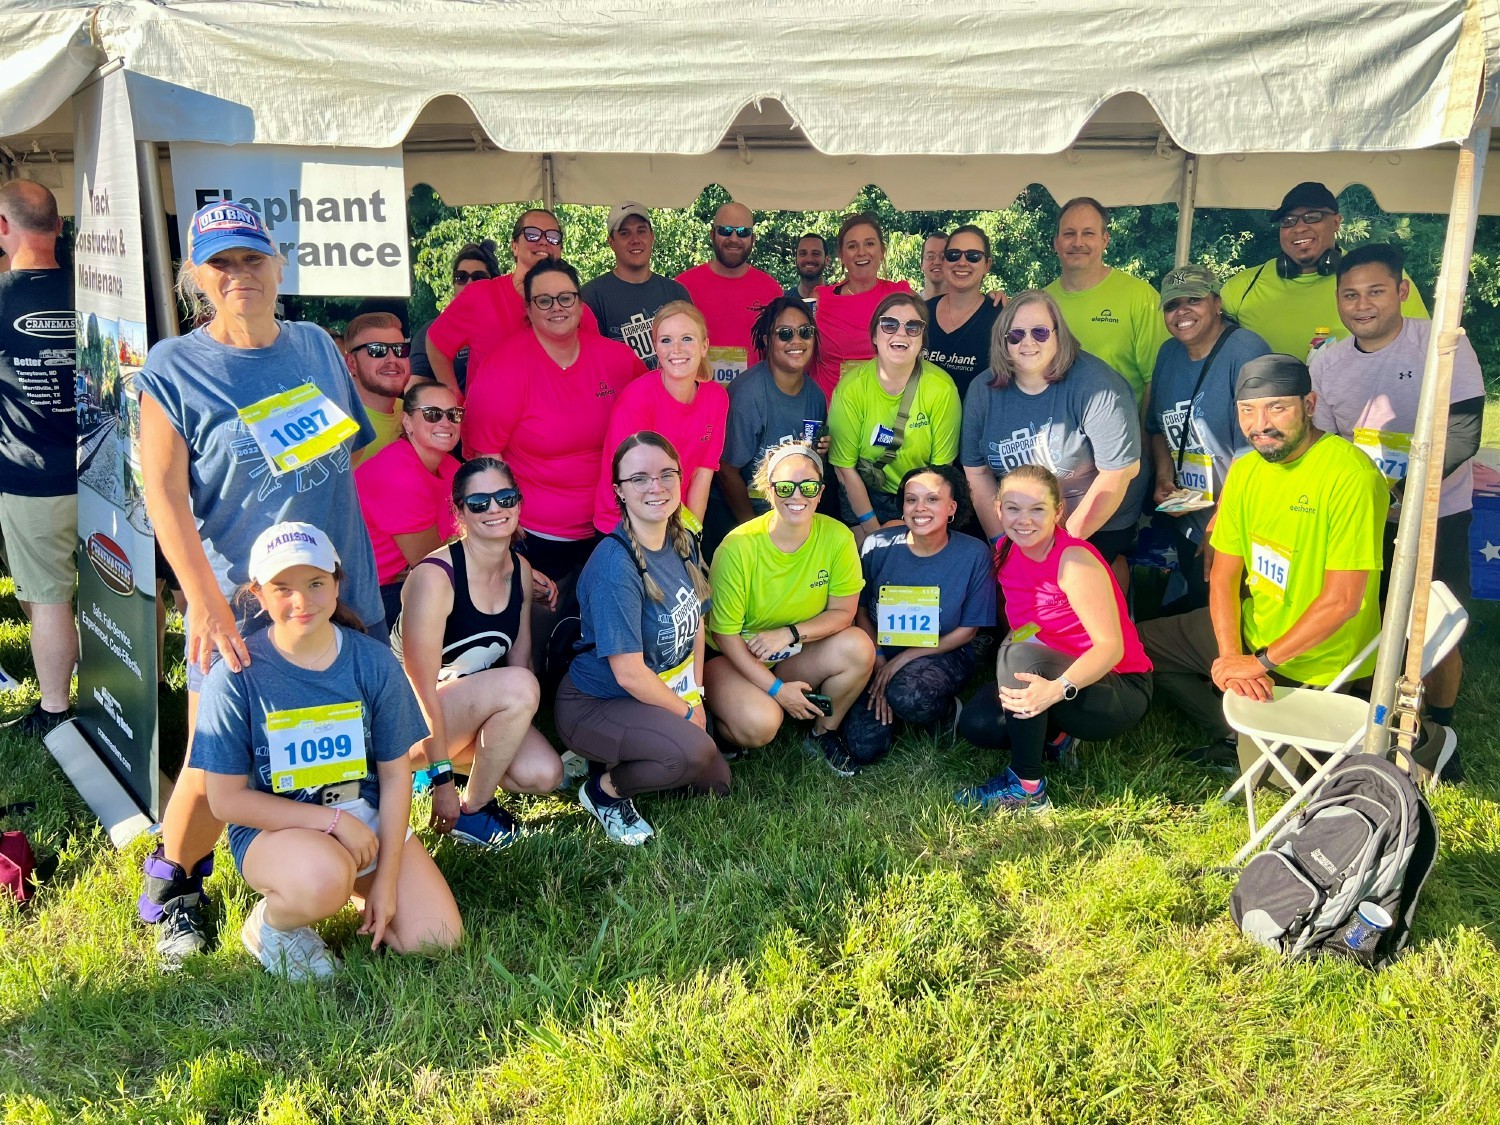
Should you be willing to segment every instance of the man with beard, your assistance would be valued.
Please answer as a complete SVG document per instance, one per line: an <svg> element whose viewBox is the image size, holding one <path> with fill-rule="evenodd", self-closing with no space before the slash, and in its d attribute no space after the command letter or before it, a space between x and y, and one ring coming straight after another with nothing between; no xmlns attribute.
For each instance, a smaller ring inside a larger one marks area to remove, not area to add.
<svg viewBox="0 0 1500 1125"><path fill-rule="evenodd" d="M690 295L680 283L651 271L651 260L655 238L649 210L642 204L627 201L614 207L609 216L608 241L617 261L612 271L595 278L583 286L580 297L597 318L602 335L629 345L650 371L656 369L657 363L652 337L652 328L657 310L673 300L691 300Z"/></svg>
<svg viewBox="0 0 1500 1125"><path fill-rule="evenodd" d="M1307 366L1292 356L1272 353L1244 363L1235 384L1238 425L1254 451L1236 459L1228 474L1212 534L1209 608L1142 624L1139 635L1154 667L1155 683L1191 718L1213 734L1211 743L1179 753L1194 764L1237 774L1236 740L1222 713L1220 694L1231 691L1254 700L1269 700L1274 684L1323 686L1331 682L1379 631L1379 576L1382 565L1381 532L1390 499L1382 475L1360 451L1339 436L1322 432L1312 423L1316 403ZM1373 652L1353 678L1368 677L1375 661ZM1242 581L1250 596L1241 604Z"/></svg>
<svg viewBox="0 0 1500 1125"><path fill-rule="evenodd" d="M797 242L795 264L798 276L798 283L784 290L786 296L800 299L806 304L810 312L815 310L817 301L816 290L823 283L828 257L826 240L816 233L805 233Z"/></svg>
<svg viewBox="0 0 1500 1125"><path fill-rule="evenodd" d="M747 207L731 201L721 206L715 214L711 232L713 259L679 274L676 280L685 287L708 325L710 356L716 382L727 384L748 367L751 329L762 309L784 292L773 276L748 264L755 239L753 214Z"/></svg>
<svg viewBox="0 0 1500 1125"><path fill-rule="evenodd" d="M376 432L376 439L353 454L353 464L358 465L392 443L402 433L401 418L395 406L410 380L410 344L406 341L399 318L390 313L372 312L355 317L346 328L344 336L345 359L357 393Z"/></svg>
<svg viewBox="0 0 1500 1125"><path fill-rule="evenodd" d="M1235 274L1226 281L1221 291L1225 311L1243 326L1264 338L1273 351L1300 357L1309 356L1316 344L1350 335L1338 316L1335 275L1341 254L1336 239L1342 222L1336 198L1324 184L1310 181L1297 184L1286 195L1270 219L1278 231L1281 252L1278 257ZM1402 304L1403 315L1428 319L1428 312L1416 288L1403 273L1409 291Z"/></svg>

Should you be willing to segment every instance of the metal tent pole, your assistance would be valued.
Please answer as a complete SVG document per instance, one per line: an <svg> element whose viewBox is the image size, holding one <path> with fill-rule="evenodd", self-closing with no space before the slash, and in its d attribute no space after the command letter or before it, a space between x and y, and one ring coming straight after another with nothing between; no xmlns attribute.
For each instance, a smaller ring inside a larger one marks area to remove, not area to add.
<svg viewBox="0 0 1500 1125"><path fill-rule="evenodd" d="M1189 263L1194 220L1194 213L1196 190L1197 156L1192 153L1187 153L1183 163L1175 253L1175 265L1180 266Z"/></svg>
<svg viewBox="0 0 1500 1125"><path fill-rule="evenodd" d="M1373 679L1370 717L1365 746L1368 752L1386 753L1389 748L1389 729L1399 713L1410 721L1407 729L1414 734L1416 714L1420 704L1421 653L1424 638L1454 354L1463 331L1460 324L1477 221L1479 197L1491 132L1487 124L1476 127L1460 148L1439 279L1436 288L1429 345L1424 364L1421 396L1410 453L1402 506L1388 596L1384 609L1380 646ZM1406 654L1406 636L1412 637L1411 652ZM1404 656L1406 673L1398 686Z"/></svg>
<svg viewBox="0 0 1500 1125"><path fill-rule="evenodd" d="M136 151L144 237L148 260L151 296L155 310L158 339L179 336L178 312L173 292L172 260L166 221L166 204L155 141L137 141Z"/></svg>

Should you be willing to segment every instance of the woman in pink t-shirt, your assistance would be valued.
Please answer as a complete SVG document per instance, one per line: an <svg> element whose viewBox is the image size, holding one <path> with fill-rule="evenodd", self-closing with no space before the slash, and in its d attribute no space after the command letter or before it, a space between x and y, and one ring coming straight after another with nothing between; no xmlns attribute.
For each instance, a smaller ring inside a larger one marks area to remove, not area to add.
<svg viewBox="0 0 1500 1125"><path fill-rule="evenodd" d="M891 281L880 278L879 273L885 259L886 241L878 220L873 214L861 213L845 217L838 234L837 251L845 271L845 278L836 285L820 285L816 291L816 322L819 344L813 378L830 400L841 373L854 363L872 359L875 353L868 330L874 310L884 296L897 291L912 292L907 281Z"/></svg>
<svg viewBox="0 0 1500 1125"><path fill-rule="evenodd" d="M729 404L727 389L713 381L708 355L707 325L702 313L688 301L671 301L656 312L652 334L659 368L632 383L620 395L606 432L595 500L594 527L606 535L620 523L612 471L612 453L627 436L642 431L653 431L663 436L679 451L683 478L683 519L692 531L700 532L714 475L718 470L724 442Z"/></svg>
<svg viewBox="0 0 1500 1125"><path fill-rule="evenodd" d="M1024 463L1001 479L996 505L1003 536L997 555L998 580L1011 632L997 653L997 687L985 686L963 710L959 731L975 746L1010 750L1010 767L982 784L955 794L958 803L973 808L1041 812L1051 807L1041 766L1049 743L1061 754L1077 738L1095 741L1116 738L1134 728L1144 715L1152 696L1151 666L1108 564L1093 545L1070 534L1062 524L1062 494L1057 478L1044 467Z"/></svg>
<svg viewBox="0 0 1500 1125"><path fill-rule="evenodd" d="M572 266L562 260L543 260L526 275L525 291L531 330L516 333L486 357L471 384L463 437L465 456L495 455L507 461L519 488L526 497L524 551L537 577L536 598L551 608L561 587L563 602L569 602L572 585L598 539L593 525L595 493L608 422L623 389L646 369L629 346L580 329L581 303L578 275Z"/></svg>
<svg viewBox="0 0 1500 1125"><path fill-rule="evenodd" d="M402 396L401 437L356 468L354 475L360 507L371 538L387 622L394 622L400 610L400 588L411 566L458 533L449 497L451 482L459 466L451 452L458 446L464 409L458 406L454 392L440 383L427 381L412 384Z"/></svg>

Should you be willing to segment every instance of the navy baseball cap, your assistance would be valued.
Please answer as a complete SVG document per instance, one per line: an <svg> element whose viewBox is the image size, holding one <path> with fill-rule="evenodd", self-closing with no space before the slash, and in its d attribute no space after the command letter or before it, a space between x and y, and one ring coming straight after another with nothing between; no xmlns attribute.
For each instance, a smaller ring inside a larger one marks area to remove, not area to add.
<svg viewBox="0 0 1500 1125"><path fill-rule="evenodd" d="M214 255L226 249L237 248L254 249L273 256L278 252L259 215L248 207L234 202L221 200L204 206L194 214L189 230L189 253L193 265L201 265Z"/></svg>

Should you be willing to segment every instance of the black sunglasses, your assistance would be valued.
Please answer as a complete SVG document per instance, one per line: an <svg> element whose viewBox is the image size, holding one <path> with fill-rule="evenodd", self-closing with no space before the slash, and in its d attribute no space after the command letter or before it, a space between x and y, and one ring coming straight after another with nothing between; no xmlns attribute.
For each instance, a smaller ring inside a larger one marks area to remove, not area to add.
<svg viewBox="0 0 1500 1125"><path fill-rule="evenodd" d="M961 258L972 264L976 264L984 260L987 255L982 250L974 249L963 250L953 249L946 249L943 254L944 260L951 263L958 262Z"/></svg>
<svg viewBox="0 0 1500 1125"><path fill-rule="evenodd" d="M490 279L491 275L483 271L463 271L459 270L454 272L453 278L455 285L462 285L474 281Z"/></svg>
<svg viewBox="0 0 1500 1125"><path fill-rule="evenodd" d="M476 493L465 496L463 502L466 509L473 514L483 514L491 509L492 503L506 509L515 508L521 500L521 492L515 488L504 488L491 493Z"/></svg>
<svg viewBox="0 0 1500 1125"><path fill-rule="evenodd" d="M1298 215L1286 215L1275 221L1275 225L1283 229L1290 229L1300 224L1317 225L1330 215L1338 214L1337 212L1325 210L1310 210Z"/></svg>
<svg viewBox="0 0 1500 1125"><path fill-rule="evenodd" d="M823 490L823 482L819 480L772 480L771 485L771 491L784 500L790 500L793 492L799 492L810 500Z"/></svg>
<svg viewBox="0 0 1500 1125"><path fill-rule="evenodd" d="M435 424L446 417L449 422L455 424L461 423L465 414L465 407L443 408L429 407L416 407L406 412L410 414L420 414L427 423Z"/></svg>
<svg viewBox="0 0 1500 1125"><path fill-rule="evenodd" d="M348 354L362 351L374 359L383 359L389 351L399 358L407 358L411 352L411 344L407 342L392 344L377 342L372 342L351 348Z"/></svg>
<svg viewBox="0 0 1500 1125"><path fill-rule="evenodd" d="M550 246L560 246L562 241L562 232L558 230L546 230L533 226L526 226L521 228L520 234L527 243L535 243L545 240Z"/></svg>
<svg viewBox="0 0 1500 1125"><path fill-rule="evenodd" d="M1029 331L1031 338L1039 343L1046 343L1051 337L1054 331L1046 326L1037 325L1032 327ZM1018 345L1026 338L1028 330L1014 327L1005 334L1006 341L1012 345Z"/></svg>
<svg viewBox="0 0 1500 1125"><path fill-rule="evenodd" d="M775 337L782 342L790 342L796 336L803 340L812 340L816 334L816 327L811 324L804 324L794 329L785 325L775 328Z"/></svg>
<svg viewBox="0 0 1500 1125"><path fill-rule="evenodd" d="M754 231L753 225L747 226L736 226L718 225L714 229L719 236L725 238L732 237L747 238L752 236Z"/></svg>
<svg viewBox="0 0 1500 1125"><path fill-rule="evenodd" d="M921 320L909 320L902 322L894 317L881 316L877 322L878 330L887 335L895 335L898 330L904 329L905 334L910 337L917 337L922 336L925 326Z"/></svg>

